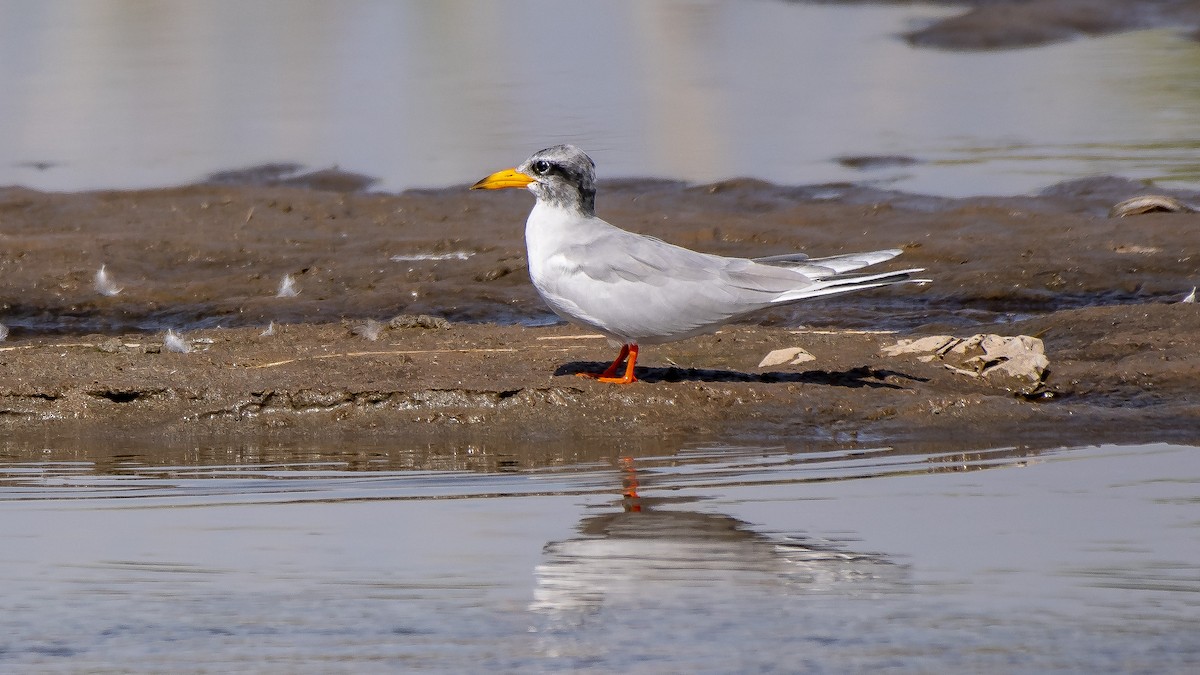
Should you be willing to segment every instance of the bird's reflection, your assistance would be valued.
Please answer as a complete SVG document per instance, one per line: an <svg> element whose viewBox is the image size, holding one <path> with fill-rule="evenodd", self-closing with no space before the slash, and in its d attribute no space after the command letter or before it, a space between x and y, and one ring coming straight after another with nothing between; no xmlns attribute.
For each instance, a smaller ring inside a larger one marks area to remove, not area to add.
<svg viewBox="0 0 1200 675"><path fill-rule="evenodd" d="M907 569L878 554L848 550L843 543L803 536L768 535L754 530L750 524L727 515L688 509L688 505L701 501L696 497L648 497L639 490L652 489L653 475L640 475L633 459L623 458L619 463L622 510L586 517L578 525L579 536L545 545L543 562L536 569L537 583L531 610L549 613L585 612L605 604L689 589L772 584L791 592L895 592L905 586Z"/></svg>

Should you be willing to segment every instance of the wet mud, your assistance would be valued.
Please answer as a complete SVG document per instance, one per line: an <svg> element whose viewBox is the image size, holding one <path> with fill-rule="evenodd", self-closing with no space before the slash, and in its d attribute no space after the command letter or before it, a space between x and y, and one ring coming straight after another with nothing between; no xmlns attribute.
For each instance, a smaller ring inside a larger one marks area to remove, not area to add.
<svg viewBox="0 0 1200 675"><path fill-rule="evenodd" d="M941 49L970 51L1030 47L1090 36L1099 36L1140 29L1166 28L1179 30L1196 40L1200 34L1200 7L1187 0L1044 0L953 0L944 4L965 8L963 13L943 19L904 34L903 38L915 46Z"/></svg>
<svg viewBox="0 0 1200 675"><path fill-rule="evenodd" d="M1037 196L954 200L892 193L848 185L785 187L747 180L697 186L655 180L601 184L597 211L614 223L694 248L729 255L759 256L799 250L818 256L896 246L906 250L892 265L925 267L932 285L895 287L770 311L715 335L642 350L637 384L621 387L584 380L574 374L602 368L615 353L604 341L553 319L528 284L521 228L533 198L524 193L478 194L459 188L392 195L278 184L207 184L152 191L51 194L16 188L0 189L0 320L10 331L0 348L0 428L8 439L105 438L180 446L195 438L402 437L406 442L520 448L523 463L547 453L708 438L845 440L986 445L1146 439L1200 440L1199 308L1181 301L1200 278L1200 214L1183 212L1109 218L1112 205L1148 190L1121 179L1094 179L1053 186ZM922 335L969 335L1031 335L1042 339L1049 368L1033 386L1017 388L912 355L886 356L885 347ZM769 351L801 347L816 359L759 368ZM295 295L279 297L283 276L293 278ZM331 185L358 191L365 183L348 179ZM107 286L95 278L104 265Z"/></svg>

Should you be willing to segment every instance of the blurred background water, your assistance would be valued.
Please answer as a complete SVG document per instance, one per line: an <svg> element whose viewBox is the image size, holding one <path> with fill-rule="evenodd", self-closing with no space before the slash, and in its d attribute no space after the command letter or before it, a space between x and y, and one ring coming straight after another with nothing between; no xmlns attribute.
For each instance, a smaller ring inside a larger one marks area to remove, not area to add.
<svg viewBox="0 0 1200 675"><path fill-rule="evenodd" d="M163 186L195 181L217 171L291 161L316 169L333 166L378 178L377 189L463 185L554 143L573 142L594 155L603 177L653 176L699 182L746 176L789 184L860 180L913 192L950 195L1026 193L1069 178L1110 173L1171 186L1200 188L1200 44L1173 30L1138 31L1032 48L963 52L911 47L899 35L962 9L919 4L851 5L728 0L587 2L452 0L442 2L361 0L332 3L271 1L6 1L0 7L0 183L55 190ZM904 157L902 162L842 163L840 157Z"/></svg>

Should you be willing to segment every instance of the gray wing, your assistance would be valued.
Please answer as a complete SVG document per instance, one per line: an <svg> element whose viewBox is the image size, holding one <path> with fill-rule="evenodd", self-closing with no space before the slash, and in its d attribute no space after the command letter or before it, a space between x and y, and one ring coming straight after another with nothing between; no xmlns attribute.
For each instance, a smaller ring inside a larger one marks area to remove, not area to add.
<svg viewBox="0 0 1200 675"><path fill-rule="evenodd" d="M910 280L912 270L872 275L844 275L848 271L890 259L901 253L897 249L810 259L802 254L784 254L755 260L711 255L676 246L654 238L625 231L593 218L584 235L559 249L548 262L554 272L541 277L538 288L549 304L563 316L594 327L611 336L651 344L709 332L732 319L777 304Z"/></svg>
<svg viewBox="0 0 1200 675"><path fill-rule="evenodd" d="M769 306L782 294L804 288L813 282L806 275L789 267L758 264L748 259L723 257L689 250L653 238L614 229L584 244L570 246L562 252L574 270L562 279L561 295L568 295L588 322L609 332L648 343L659 337L695 334L711 330L734 317Z"/></svg>
<svg viewBox="0 0 1200 675"><path fill-rule="evenodd" d="M785 267L799 272L812 279L820 279L858 269L889 260L901 254L902 249L888 249L878 251L848 254L819 258L810 258L803 254L787 254L754 259L753 261L761 264Z"/></svg>

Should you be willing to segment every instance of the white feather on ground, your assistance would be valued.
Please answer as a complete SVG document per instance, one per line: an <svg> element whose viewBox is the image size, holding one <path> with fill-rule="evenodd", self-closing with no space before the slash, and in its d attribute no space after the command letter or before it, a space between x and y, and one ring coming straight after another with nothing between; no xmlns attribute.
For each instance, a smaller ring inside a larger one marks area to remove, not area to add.
<svg viewBox="0 0 1200 675"><path fill-rule="evenodd" d="M357 325L352 328L353 333L370 341L377 341L387 325L374 319L368 319L362 324Z"/></svg>
<svg viewBox="0 0 1200 675"><path fill-rule="evenodd" d="M169 351L180 353L190 353L192 350L190 343L172 330L168 330L164 339L164 348Z"/></svg>
<svg viewBox="0 0 1200 675"><path fill-rule="evenodd" d="M96 273L94 277L94 289L102 295L111 297L119 294L123 290L122 287L117 286L106 271L106 265L102 265Z"/></svg>
<svg viewBox="0 0 1200 675"><path fill-rule="evenodd" d="M281 281L276 297L294 297L298 295L300 291L296 283L290 274L285 274Z"/></svg>

